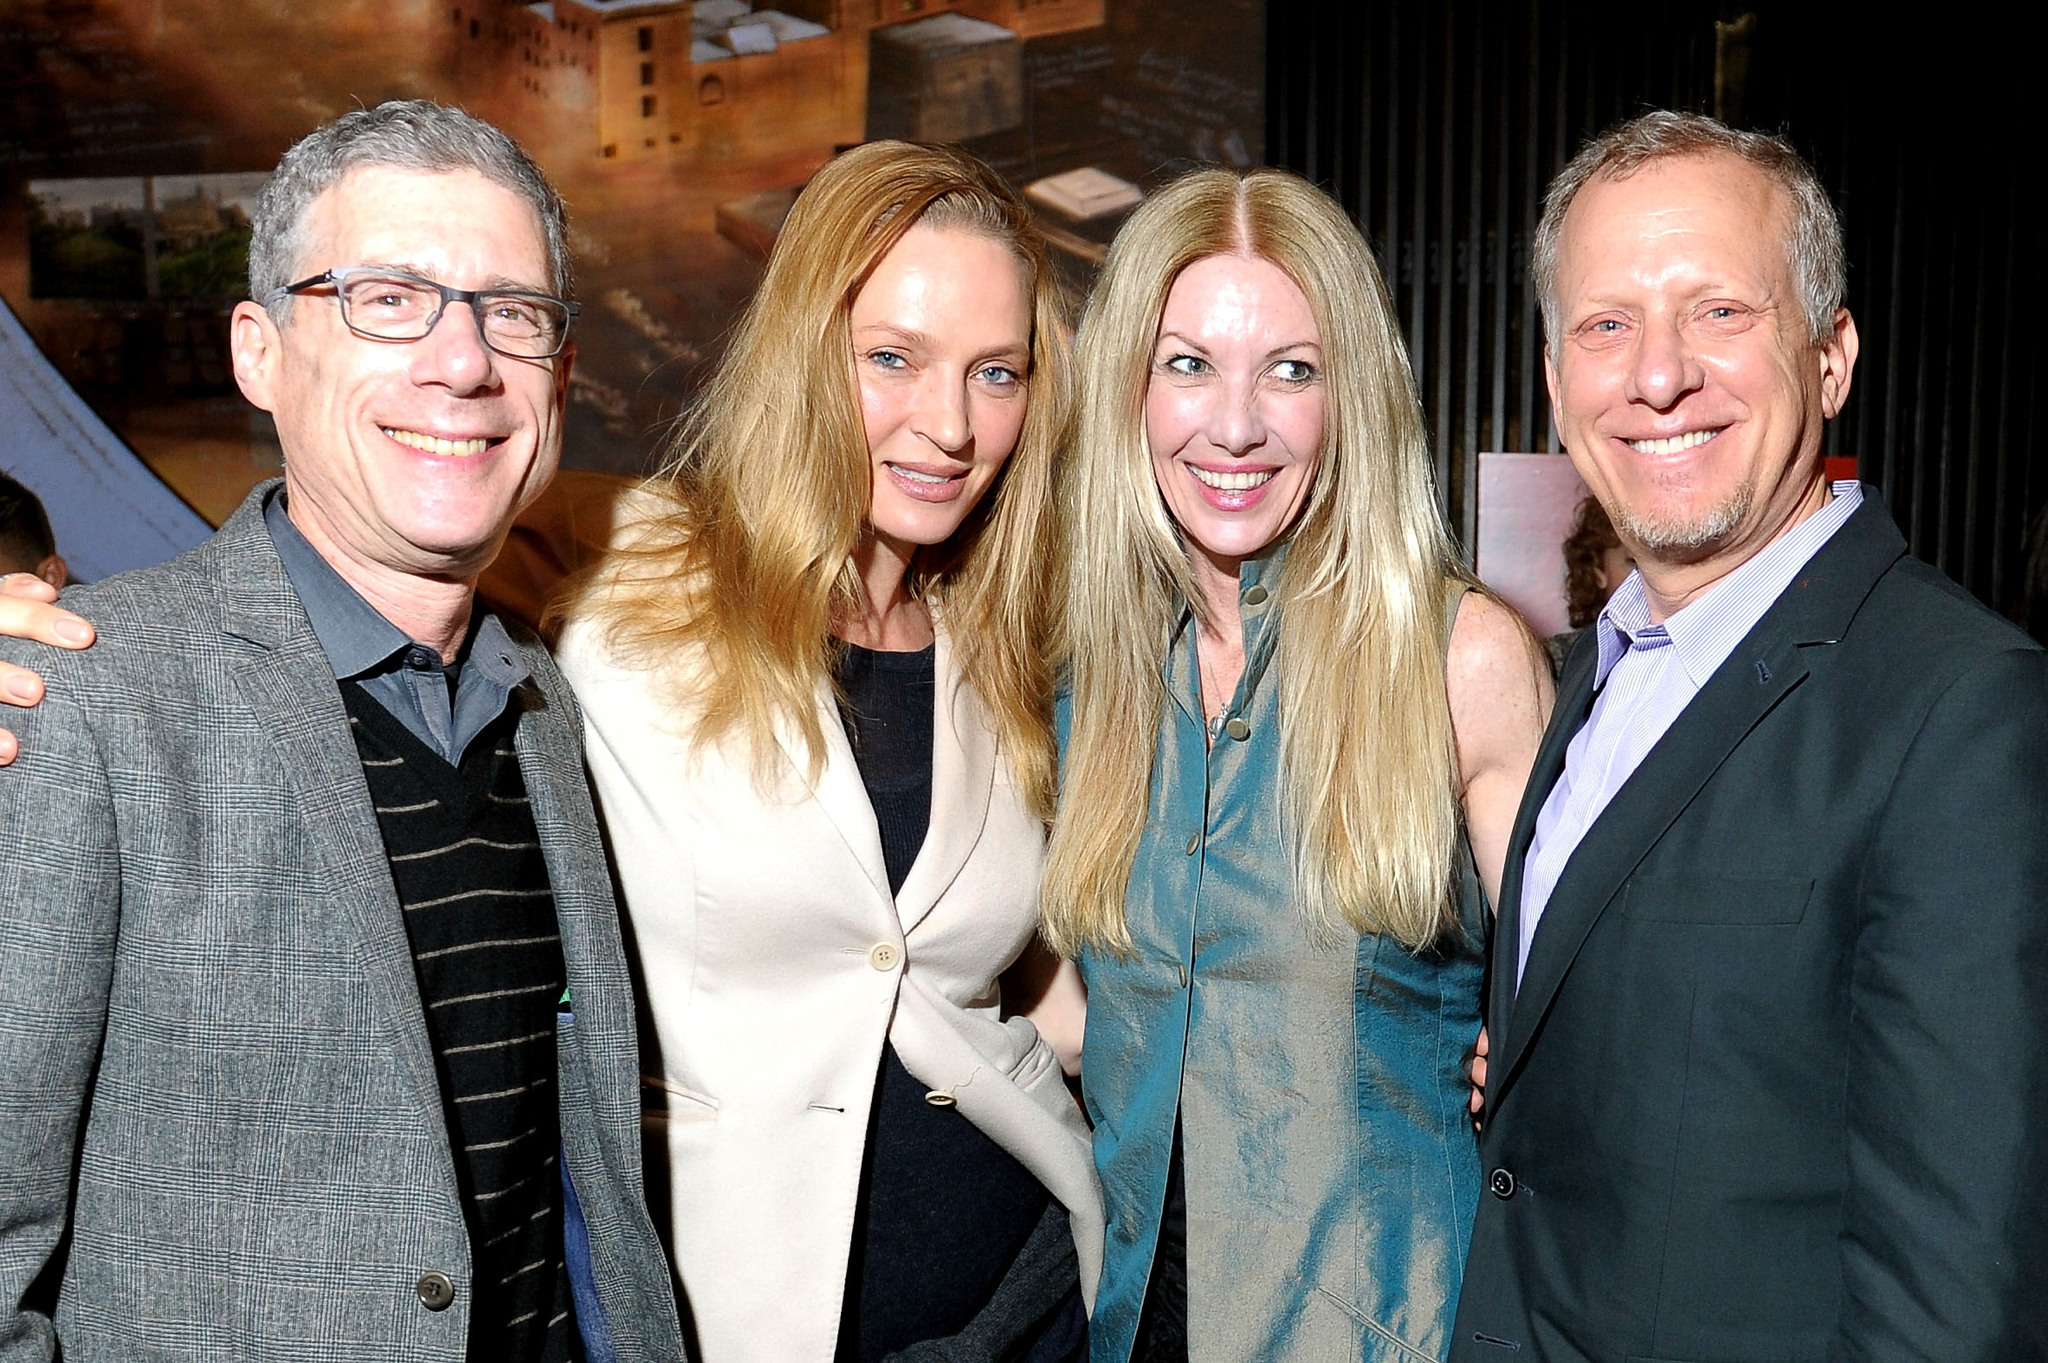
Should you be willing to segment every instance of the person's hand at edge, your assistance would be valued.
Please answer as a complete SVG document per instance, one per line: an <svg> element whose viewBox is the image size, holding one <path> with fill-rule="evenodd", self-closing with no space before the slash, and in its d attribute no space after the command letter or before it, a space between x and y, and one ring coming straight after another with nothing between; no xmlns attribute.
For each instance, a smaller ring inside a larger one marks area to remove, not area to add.
<svg viewBox="0 0 2048 1363"><path fill-rule="evenodd" d="M54 604L58 595L56 588L31 573L19 572L0 577L0 635L35 640L58 647L81 648L89 646L95 638L92 626L82 618ZM25 707L40 703L45 688L39 673L0 661L0 702ZM11 731L0 727L0 765L11 763L18 753L18 741Z"/></svg>

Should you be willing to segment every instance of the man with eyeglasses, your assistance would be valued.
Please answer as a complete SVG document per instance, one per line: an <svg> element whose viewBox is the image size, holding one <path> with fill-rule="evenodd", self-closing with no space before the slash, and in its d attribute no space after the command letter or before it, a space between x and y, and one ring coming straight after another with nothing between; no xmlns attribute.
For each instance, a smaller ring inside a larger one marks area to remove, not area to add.
<svg viewBox="0 0 2048 1363"><path fill-rule="evenodd" d="M0 883L0 1359L490 1360L499 1363L683 1357L671 1286L640 1187L636 1052L630 986L569 694L537 641L475 606L473 584L556 467L572 352L561 202L538 169L500 132L455 111L413 101L353 112L289 150L259 201L250 253L251 298L233 312L230 352L242 391L277 419L285 477L259 487L209 542L175 561L66 596L99 637L80 654L10 642L6 654L48 677L48 699L20 720L22 757L0 787L0 821L15 841Z"/></svg>

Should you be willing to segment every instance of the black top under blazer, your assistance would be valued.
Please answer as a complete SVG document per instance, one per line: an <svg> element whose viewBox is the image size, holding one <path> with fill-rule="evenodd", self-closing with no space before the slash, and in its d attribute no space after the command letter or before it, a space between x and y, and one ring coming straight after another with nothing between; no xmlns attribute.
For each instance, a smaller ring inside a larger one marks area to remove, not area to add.
<svg viewBox="0 0 2048 1363"><path fill-rule="evenodd" d="M1660 740L1577 847L1548 904L1516 997L1514 956L1523 865L1536 817L1591 706L1597 648L1583 639L1569 661L1510 843L1488 1002L1494 1055L1482 1147L1489 1191L1479 1207L1452 1351L1459 1363L1921 1359L1947 1363L2048 1358L2048 721L2048 654L1913 557L1870 489L1865 502L1801 572Z"/></svg>

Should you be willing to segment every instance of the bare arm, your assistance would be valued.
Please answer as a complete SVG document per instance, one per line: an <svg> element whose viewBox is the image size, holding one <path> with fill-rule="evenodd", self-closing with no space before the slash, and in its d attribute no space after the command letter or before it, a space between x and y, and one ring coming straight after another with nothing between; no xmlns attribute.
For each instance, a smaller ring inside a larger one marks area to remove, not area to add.
<svg viewBox="0 0 2048 1363"><path fill-rule="evenodd" d="M1080 1072L1086 1010L1086 991L1075 963L1061 958L1035 939L1001 979L1005 1014L1025 1017L1035 1025L1060 1060L1063 1072L1071 1078Z"/></svg>
<svg viewBox="0 0 2048 1363"><path fill-rule="evenodd" d="M88 646L94 638L92 627L83 619L53 604L57 598L57 589L31 573L14 573L0 579L0 635L36 640L58 646L76 648ZM0 701L19 706L35 706L43 698L43 684L39 673L0 660ZM11 763L19 750L16 736L8 729L0 728L0 765Z"/></svg>
<svg viewBox="0 0 2048 1363"><path fill-rule="evenodd" d="M1465 594L1454 626L1446 669L1447 690L1462 787L1467 830L1488 902L1497 908L1509 836L1555 696L1549 671L1537 644L1512 609L1478 591Z"/></svg>
<svg viewBox="0 0 2048 1363"><path fill-rule="evenodd" d="M1462 786L1467 830L1488 903L1497 910L1507 847L1519 805L1555 697L1549 670L1538 645L1512 609L1476 591L1465 594L1452 633L1446 680ZM1465 1068L1473 1086L1468 1105L1475 1119L1482 1107L1490 1039L1482 1028Z"/></svg>

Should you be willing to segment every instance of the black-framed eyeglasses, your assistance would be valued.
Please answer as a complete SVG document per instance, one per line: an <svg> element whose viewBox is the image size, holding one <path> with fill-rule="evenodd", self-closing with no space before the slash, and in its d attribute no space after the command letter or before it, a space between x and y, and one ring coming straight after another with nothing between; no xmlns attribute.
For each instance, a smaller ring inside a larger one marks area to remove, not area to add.
<svg viewBox="0 0 2048 1363"><path fill-rule="evenodd" d="M517 290L461 290L403 271L361 266L333 269L272 291L270 303L331 284L339 303L344 324L357 335L376 340L413 341L427 337L451 302L469 303L482 342L493 351L512 358L549 359L561 353L579 309L574 303L541 293Z"/></svg>

